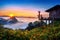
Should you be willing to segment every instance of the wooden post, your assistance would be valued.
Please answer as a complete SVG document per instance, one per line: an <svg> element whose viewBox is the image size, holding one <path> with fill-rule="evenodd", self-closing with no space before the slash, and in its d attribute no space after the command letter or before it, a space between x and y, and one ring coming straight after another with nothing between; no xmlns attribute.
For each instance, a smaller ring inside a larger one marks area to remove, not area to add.
<svg viewBox="0 0 60 40"><path fill-rule="evenodd" d="M53 28L54 26L54 16L53 18Z"/></svg>
<svg viewBox="0 0 60 40"><path fill-rule="evenodd" d="M40 17L41 15L41 26L42 24L43 18L41 14Z"/></svg>
<svg viewBox="0 0 60 40"><path fill-rule="evenodd" d="M40 20L40 14L41 16L40 11L38 11L39 15L38 13L38 20Z"/></svg>
<svg viewBox="0 0 60 40"><path fill-rule="evenodd" d="M49 22L49 20L50 16L48 19L48 24L51 24ZM49 26L50 26L50 25L49 25Z"/></svg>
<svg viewBox="0 0 60 40"><path fill-rule="evenodd" d="M47 26L47 18L46 20L46 28Z"/></svg>
<svg viewBox="0 0 60 40"><path fill-rule="evenodd" d="M49 19L49 27L50 25L50 17Z"/></svg>
<svg viewBox="0 0 60 40"><path fill-rule="evenodd" d="M43 19L42 15L40 15L41 17L41 21L42 23Z"/></svg>

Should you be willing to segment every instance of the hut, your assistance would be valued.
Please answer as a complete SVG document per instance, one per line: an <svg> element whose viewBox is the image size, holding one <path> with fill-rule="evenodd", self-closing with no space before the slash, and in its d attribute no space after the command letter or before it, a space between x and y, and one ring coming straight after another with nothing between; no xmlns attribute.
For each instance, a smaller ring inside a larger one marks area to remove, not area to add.
<svg viewBox="0 0 60 40"><path fill-rule="evenodd" d="M60 5L57 5L45 11L49 13L49 18L53 19L54 17L54 20L60 20Z"/></svg>

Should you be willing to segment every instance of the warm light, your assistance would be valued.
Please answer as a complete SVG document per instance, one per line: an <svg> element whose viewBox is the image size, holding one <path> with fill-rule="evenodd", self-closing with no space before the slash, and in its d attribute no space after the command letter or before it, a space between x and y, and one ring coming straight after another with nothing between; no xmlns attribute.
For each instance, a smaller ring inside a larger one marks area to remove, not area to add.
<svg viewBox="0 0 60 40"><path fill-rule="evenodd" d="M11 14L10 13L10 17L13 17L15 15Z"/></svg>

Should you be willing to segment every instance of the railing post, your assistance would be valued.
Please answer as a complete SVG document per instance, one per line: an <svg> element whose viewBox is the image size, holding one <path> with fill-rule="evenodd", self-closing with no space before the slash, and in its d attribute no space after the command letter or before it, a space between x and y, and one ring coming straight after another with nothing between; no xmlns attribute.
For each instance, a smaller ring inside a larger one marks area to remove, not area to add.
<svg viewBox="0 0 60 40"><path fill-rule="evenodd" d="M40 17L41 13L40 15L40 11L38 11L39 15L38 13L38 20L40 21L41 18Z"/></svg>

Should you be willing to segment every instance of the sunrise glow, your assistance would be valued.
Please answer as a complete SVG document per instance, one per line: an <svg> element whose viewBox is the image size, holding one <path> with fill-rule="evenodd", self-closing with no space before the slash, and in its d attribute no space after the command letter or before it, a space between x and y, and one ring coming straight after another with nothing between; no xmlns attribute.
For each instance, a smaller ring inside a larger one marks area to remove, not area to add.
<svg viewBox="0 0 60 40"><path fill-rule="evenodd" d="M11 17L12 17L15 15L13 14L8 15Z"/></svg>
<svg viewBox="0 0 60 40"><path fill-rule="evenodd" d="M12 16L17 16L30 17L37 17L37 13L38 13L36 9L30 8L26 8L15 6L9 6L5 7L2 11L1 9L1 13L4 15L5 15L9 16L7 15Z"/></svg>

